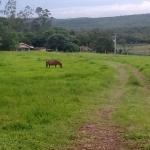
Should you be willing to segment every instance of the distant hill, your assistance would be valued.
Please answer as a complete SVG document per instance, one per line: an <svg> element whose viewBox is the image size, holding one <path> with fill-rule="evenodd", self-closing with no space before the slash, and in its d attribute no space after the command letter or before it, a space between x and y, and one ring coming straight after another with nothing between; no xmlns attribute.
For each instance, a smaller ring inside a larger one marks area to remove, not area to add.
<svg viewBox="0 0 150 150"><path fill-rule="evenodd" d="M52 26L65 28L66 29L73 29L75 30L83 28L90 29L96 28L103 29L112 28L116 28L137 27L146 27L150 26L150 14L142 14L138 15L132 15L120 16L112 17L94 18L83 18L65 19L53 19L52 22Z"/></svg>

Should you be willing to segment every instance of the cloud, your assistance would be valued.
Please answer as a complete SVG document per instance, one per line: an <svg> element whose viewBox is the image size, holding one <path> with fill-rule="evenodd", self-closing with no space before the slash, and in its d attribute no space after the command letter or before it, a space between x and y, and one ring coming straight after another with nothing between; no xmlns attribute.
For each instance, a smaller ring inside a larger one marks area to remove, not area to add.
<svg viewBox="0 0 150 150"><path fill-rule="evenodd" d="M119 5L119 4L105 6L87 7L77 7L65 8L51 9L52 16L55 18L70 18L85 17L89 17L93 18L102 17L117 16L126 15L139 14L150 13L150 1L145 1L140 4L129 4L131 3L123 4Z"/></svg>

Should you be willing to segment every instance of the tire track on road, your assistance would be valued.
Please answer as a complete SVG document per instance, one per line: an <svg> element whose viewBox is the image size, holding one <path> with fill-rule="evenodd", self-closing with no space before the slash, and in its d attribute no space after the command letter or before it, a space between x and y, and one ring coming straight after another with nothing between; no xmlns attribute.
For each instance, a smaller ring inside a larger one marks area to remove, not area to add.
<svg viewBox="0 0 150 150"><path fill-rule="evenodd" d="M129 77L132 74L137 77L137 78L141 83L143 88L148 91L150 88L148 87L150 87L142 73L140 72L136 69L128 65L116 62L109 61L105 61L105 63L117 70L118 74L118 83L112 88L108 91L109 95L107 104L104 108L100 109L98 114L96 118L101 121L100 122L99 124L89 123L84 125L83 127L78 130L81 134L73 140L78 141L79 145L73 148L67 150L132 150L137 150L140 148L131 147L128 142L120 136L125 132L123 128L116 125L114 123L113 117L118 104L122 100L123 94L125 94Z"/></svg>

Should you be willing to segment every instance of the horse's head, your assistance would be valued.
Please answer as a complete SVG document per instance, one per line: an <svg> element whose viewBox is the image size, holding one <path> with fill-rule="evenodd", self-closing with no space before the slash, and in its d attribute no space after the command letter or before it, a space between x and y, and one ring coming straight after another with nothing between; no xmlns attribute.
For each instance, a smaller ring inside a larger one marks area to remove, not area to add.
<svg viewBox="0 0 150 150"><path fill-rule="evenodd" d="M48 62L46 62L46 68L48 66Z"/></svg>

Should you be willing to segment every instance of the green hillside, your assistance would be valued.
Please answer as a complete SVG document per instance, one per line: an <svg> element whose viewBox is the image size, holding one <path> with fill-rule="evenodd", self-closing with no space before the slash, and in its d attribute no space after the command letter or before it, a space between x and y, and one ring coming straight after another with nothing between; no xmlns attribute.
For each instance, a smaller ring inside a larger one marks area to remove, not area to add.
<svg viewBox="0 0 150 150"><path fill-rule="evenodd" d="M52 21L52 25L56 27L61 27L67 29L78 29L85 28L89 29L96 28L104 29L108 28L129 27L141 27L150 26L150 14L141 14L139 15L130 15L122 16L112 17L94 18L83 18L65 19L53 19Z"/></svg>

